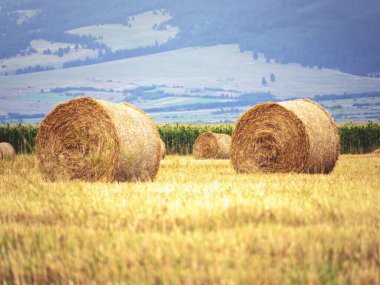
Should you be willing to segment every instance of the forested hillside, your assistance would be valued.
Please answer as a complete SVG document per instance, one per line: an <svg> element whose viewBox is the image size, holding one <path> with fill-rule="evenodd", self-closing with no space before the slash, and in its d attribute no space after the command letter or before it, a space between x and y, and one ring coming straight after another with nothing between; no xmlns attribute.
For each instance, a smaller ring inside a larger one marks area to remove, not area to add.
<svg viewBox="0 0 380 285"><path fill-rule="evenodd" d="M251 51L254 58L259 52L264 53L267 59L272 59L282 63L296 62L308 66L328 67L359 75L376 74L380 72L380 2L376 0L366 0L362 1L346 0L259 0L252 1L240 0L211 0L207 1L193 0L176 1L162 0L145 1L129 0L113 0L107 1L93 0L73 1L75 0L60 1L24 0L20 1L2 0L0 4L0 58L12 56L26 50L33 39L85 44L89 47L99 45L92 36L82 36L64 33L69 30L85 26L101 24L128 24L129 16L157 9L165 9L173 17L169 23L179 27L179 33L175 39L167 43L169 49L194 46L206 46L224 43L238 43L241 49Z"/></svg>

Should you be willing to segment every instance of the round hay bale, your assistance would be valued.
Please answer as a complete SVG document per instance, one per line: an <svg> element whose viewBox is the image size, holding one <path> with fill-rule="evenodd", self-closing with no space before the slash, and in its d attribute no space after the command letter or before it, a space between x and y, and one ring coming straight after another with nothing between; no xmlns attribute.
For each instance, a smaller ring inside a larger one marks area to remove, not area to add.
<svg viewBox="0 0 380 285"><path fill-rule="evenodd" d="M231 159L235 170L239 173L270 172L322 173L330 173L334 168L340 152L340 142L337 128L330 114L315 102L305 99L289 101L279 103L271 102L259 104L246 111L238 120L233 132L231 148Z"/></svg>
<svg viewBox="0 0 380 285"><path fill-rule="evenodd" d="M372 152L372 154L379 155L380 155L380 148L377 149Z"/></svg>
<svg viewBox="0 0 380 285"><path fill-rule="evenodd" d="M15 159L13 158L17 155L16 154L15 150L12 145L6 142L1 142L0 145L0 159Z"/></svg>
<svg viewBox="0 0 380 285"><path fill-rule="evenodd" d="M160 154L162 155L160 156L162 160L163 159L164 159L166 155L166 148L165 144L162 139L160 139L160 143L161 149Z"/></svg>
<svg viewBox="0 0 380 285"><path fill-rule="evenodd" d="M36 153L41 171L46 178L52 181L59 180L72 180L77 179L87 181L103 181L107 182L118 181L153 180L158 170L160 157L160 148L159 135L155 125L149 117L142 111L128 104L116 104L86 97L72 100L57 106L43 121L36 139Z"/></svg>
<svg viewBox="0 0 380 285"><path fill-rule="evenodd" d="M196 159L229 159L229 152L231 141L231 136L224 134L220 134L209 132L205 132L198 137L195 142L193 146L193 154Z"/></svg>

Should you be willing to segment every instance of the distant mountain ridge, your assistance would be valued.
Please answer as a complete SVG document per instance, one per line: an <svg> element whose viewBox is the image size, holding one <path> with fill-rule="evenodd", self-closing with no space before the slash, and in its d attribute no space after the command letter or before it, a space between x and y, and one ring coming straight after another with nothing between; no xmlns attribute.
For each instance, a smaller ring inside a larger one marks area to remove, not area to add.
<svg viewBox="0 0 380 285"><path fill-rule="evenodd" d="M97 40L89 36L82 36L65 33L66 31L92 25L107 24L128 24L128 17L148 11L164 9L173 17L168 24L179 28L178 36L169 43L173 49L185 47L237 43L241 50L251 51L253 57L258 53L263 53L267 59L283 63L295 62L307 66L327 67L358 75L380 74L380 1L376 0L355 1L351 0L258 0L254 1L238 0L213 0L205 1L195 0L173 1L166 0L138 1L108 0L110 1L90 0L76 1L72 0L62 1L52 0L48 1L38 0L0 0L0 58L14 56L27 48L32 40L42 39L57 42L94 44Z"/></svg>

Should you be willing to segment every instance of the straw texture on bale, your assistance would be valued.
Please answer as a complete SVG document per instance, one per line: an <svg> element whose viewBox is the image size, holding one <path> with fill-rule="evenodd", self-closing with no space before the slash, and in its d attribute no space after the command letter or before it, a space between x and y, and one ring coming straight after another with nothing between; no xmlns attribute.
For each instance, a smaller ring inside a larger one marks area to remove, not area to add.
<svg viewBox="0 0 380 285"><path fill-rule="evenodd" d="M12 145L6 142L2 142L1 144L0 142L0 159L12 159L14 158L16 154L15 150Z"/></svg>
<svg viewBox="0 0 380 285"><path fill-rule="evenodd" d="M239 173L270 172L322 173L330 173L334 168L340 152L340 142L337 128L330 114L315 102L305 99L289 101L279 103L271 102L259 104L249 109L239 118L233 132L230 156L235 170Z"/></svg>
<svg viewBox="0 0 380 285"><path fill-rule="evenodd" d="M195 142L193 146L193 154L196 159L229 159L229 151L231 143L231 136L224 134L220 134L209 132L205 132L198 137Z"/></svg>
<svg viewBox="0 0 380 285"><path fill-rule="evenodd" d="M158 170L160 157L160 144L158 131L150 118L143 112L135 107L128 104L117 104L85 97L72 100L57 106L43 121L36 139L36 153L41 171L47 179L53 181L57 180L76 179L87 181L103 181L107 182L118 181L150 180L154 179Z"/></svg>
<svg viewBox="0 0 380 285"><path fill-rule="evenodd" d="M372 154L380 155L380 148L377 149L372 152Z"/></svg>
<svg viewBox="0 0 380 285"><path fill-rule="evenodd" d="M126 102L123 103L123 104L130 108L132 108L136 111L140 112L140 114L144 117L148 118L150 122L150 127L155 129L158 137L158 139L160 142L160 159L164 159L166 155L166 148L164 143L160 137L158 132L157 127L154 123L151 117L146 113L142 110Z"/></svg>
<svg viewBox="0 0 380 285"><path fill-rule="evenodd" d="M165 144L162 139L160 139L161 151L160 150L161 158L162 159L164 159L166 155L166 148Z"/></svg>
<svg viewBox="0 0 380 285"><path fill-rule="evenodd" d="M157 128L154 124L152 118L148 116L149 115L140 109L126 102L122 103L130 108L132 108L137 111L141 113L143 117L148 117L152 124L152 128L153 126L156 130ZM164 159L166 155L166 148L165 144L161 138L159 136L160 144L160 159Z"/></svg>

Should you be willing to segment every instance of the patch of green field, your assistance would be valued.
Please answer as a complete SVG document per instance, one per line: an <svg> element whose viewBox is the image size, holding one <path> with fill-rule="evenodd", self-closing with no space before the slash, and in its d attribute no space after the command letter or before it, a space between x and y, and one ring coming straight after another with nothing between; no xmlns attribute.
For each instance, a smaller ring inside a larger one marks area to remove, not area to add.
<svg viewBox="0 0 380 285"><path fill-rule="evenodd" d="M380 121L380 98L378 97L368 98L353 99L335 100L324 101L320 102L335 116L336 120L340 122L349 120L355 122L362 122L370 120L376 121ZM355 105L357 103L365 105L359 106Z"/></svg>
<svg viewBox="0 0 380 285"><path fill-rule="evenodd" d="M151 115L154 121L161 123L201 123L199 122L206 123L204 122L212 123L235 122L237 115L229 113L221 114L217 115L212 113L215 109L204 109L206 110L184 111L176 111L170 112L152 113Z"/></svg>
<svg viewBox="0 0 380 285"><path fill-rule="evenodd" d="M18 17L17 21L17 25L22 25L29 22L32 18L38 16L41 12L41 10L39 9L33 9L29 10L16 10L15 12L17 13Z"/></svg>
<svg viewBox="0 0 380 285"><path fill-rule="evenodd" d="M141 47L152 46L156 44L161 44L176 36L179 30L179 28L164 24L164 29L158 29L157 27L162 24L171 19L171 16L161 11L150 11L130 18L128 25L114 24L108 24L83 27L67 31L67 33L81 35L90 35L97 38L97 42L104 43L114 51L126 49L133 49Z"/></svg>
<svg viewBox="0 0 380 285"><path fill-rule="evenodd" d="M37 50L37 52L41 53L45 50L49 49L52 52L57 52L59 48L65 48L70 47L70 49L74 49L75 48L75 44L70 43L58 42L52 42L40 39L38 40L34 40L30 42L30 46L35 49Z"/></svg>
<svg viewBox="0 0 380 285"><path fill-rule="evenodd" d="M28 93L22 97L23 100L30 101L44 101L46 100L60 102L72 99L73 97L62 94L56 93Z"/></svg>
<svg viewBox="0 0 380 285"><path fill-rule="evenodd" d="M57 46L63 43L58 43L57 45L53 44L48 44L45 49L41 45L37 53L29 55L21 56L20 55L5 59L0 60L0 76L7 74L9 75L5 78L10 78L10 76L14 75L17 69L23 69L29 67L34 67L38 65L45 67L52 67L55 69L61 69L64 63L75 60L89 58L94 58L98 56L98 51L94 50L86 49L78 49L78 51L72 50L68 53L60 57L58 55L50 54L49 55L43 54L43 50L45 50L50 47L54 45L56 49L60 48ZM70 46L67 44L65 47ZM54 48L52 52L54 53Z"/></svg>
<svg viewBox="0 0 380 285"><path fill-rule="evenodd" d="M202 104L211 103L222 102L226 102L230 101L226 99L214 98L198 98L175 96L177 97L167 97L155 100L144 101L141 103L137 103L136 106L147 108L153 108L170 107L183 106L195 104Z"/></svg>

